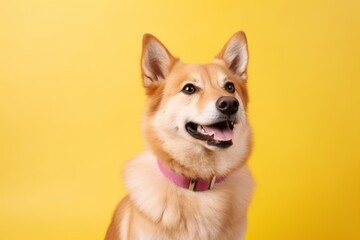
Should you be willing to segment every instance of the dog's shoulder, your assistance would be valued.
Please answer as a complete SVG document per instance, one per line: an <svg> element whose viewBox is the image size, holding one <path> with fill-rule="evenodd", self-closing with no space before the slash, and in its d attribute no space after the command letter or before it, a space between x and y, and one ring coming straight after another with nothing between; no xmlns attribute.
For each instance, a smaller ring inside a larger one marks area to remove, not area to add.
<svg viewBox="0 0 360 240"><path fill-rule="evenodd" d="M105 240L112 240L127 239L129 226L130 225L131 203L129 197L130 196L126 196L118 205L113 215L113 217L110 225L108 228L106 235Z"/></svg>

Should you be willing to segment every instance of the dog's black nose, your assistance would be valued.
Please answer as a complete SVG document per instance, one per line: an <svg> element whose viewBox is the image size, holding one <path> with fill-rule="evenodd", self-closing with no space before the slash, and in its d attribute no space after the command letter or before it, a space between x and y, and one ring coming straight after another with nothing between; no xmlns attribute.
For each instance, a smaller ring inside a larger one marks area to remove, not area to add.
<svg viewBox="0 0 360 240"><path fill-rule="evenodd" d="M236 113L238 110L239 104L238 100L234 97L230 96L222 96L224 97L220 97L216 102L216 107L220 112L224 114L229 115Z"/></svg>

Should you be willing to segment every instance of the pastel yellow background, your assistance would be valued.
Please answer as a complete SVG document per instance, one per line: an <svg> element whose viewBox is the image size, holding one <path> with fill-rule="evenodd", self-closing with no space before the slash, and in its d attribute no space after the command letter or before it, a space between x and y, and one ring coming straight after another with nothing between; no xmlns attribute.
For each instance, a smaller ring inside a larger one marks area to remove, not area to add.
<svg viewBox="0 0 360 240"><path fill-rule="evenodd" d="M249 86L251 101L248 111L255 133L255 146L250 165L257 182L256 193L249 212L248 240L360 239L360 0L325 1L321 0L290 1L286 0L260 1L192 1L68 0L64 1L34 0L1 0L0 5L0 239L48 240L53 239L102 239L116 204L125 193L121 173L124 162L142 150L144 146L139 127L145 100L141 85L139 61L142 35L147 32L155 34L176 55L186 62L209 62L236 30L244 30L248 37L250 53Z"/></svg>

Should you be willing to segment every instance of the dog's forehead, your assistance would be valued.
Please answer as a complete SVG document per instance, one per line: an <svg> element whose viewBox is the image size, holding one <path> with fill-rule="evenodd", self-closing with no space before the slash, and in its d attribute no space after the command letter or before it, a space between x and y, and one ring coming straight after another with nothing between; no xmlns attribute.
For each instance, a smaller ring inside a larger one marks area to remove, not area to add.
<svg viewBox="0 0 360 240"><path fill-rule="evenodd" d="M213 82L222 82L226 80L228 75L225 68L217 64L211 63L207 64L183 64L179 66L174 69L174 74L178 77L176 77L178 81L192 81L200 84L206 82L212 81Z"/></svg>

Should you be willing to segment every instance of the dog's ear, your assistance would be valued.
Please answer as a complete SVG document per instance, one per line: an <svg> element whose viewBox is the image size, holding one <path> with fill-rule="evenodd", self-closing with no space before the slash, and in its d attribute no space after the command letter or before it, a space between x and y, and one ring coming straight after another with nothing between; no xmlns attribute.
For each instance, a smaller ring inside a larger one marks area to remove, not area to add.
<svg viewBox="0 0 360 240"><path fill-rule="evenodd" d="M158 83L166 78L172 66L176 60L170 53L166 48L157 38L150 34L145 34L143 38L143 45L141 62L142 72L143 79L145 87L151 86Z"/></svg>
<svg viewBox="0 0 360 240"><path fill-rule="evenodd" d="M246 80L247 78L246 74L247 70L248 60L248 50L246 37L244 32L241 31L237 32L230 38L221 51L216 57L214 61L216 62L221 61L235 74L241 78L242 80Z"/></svg>

